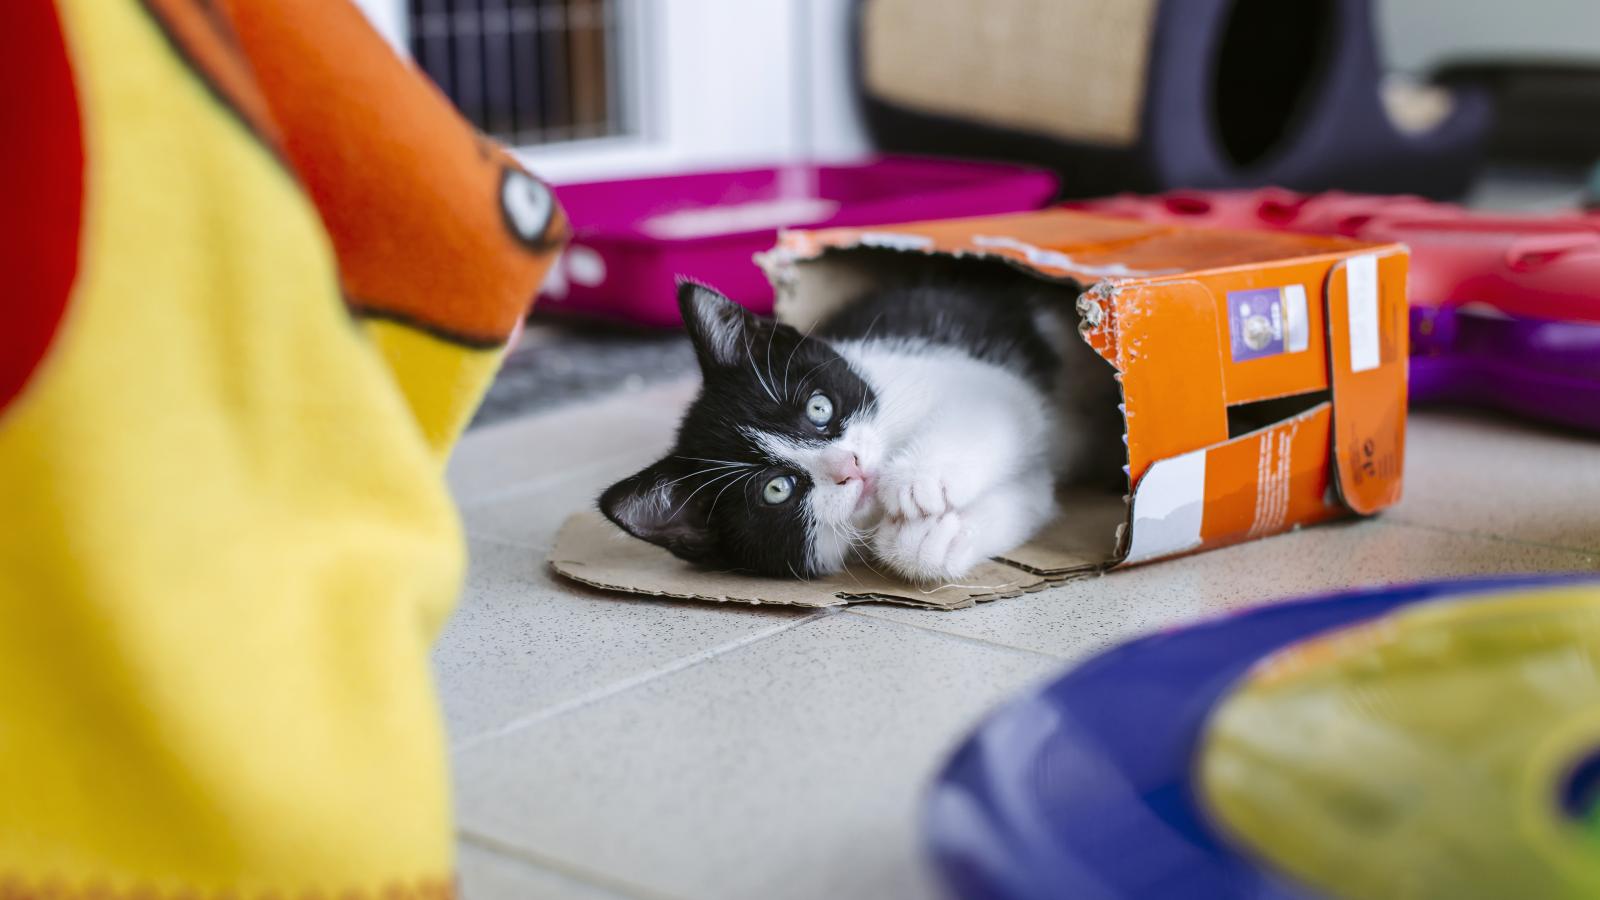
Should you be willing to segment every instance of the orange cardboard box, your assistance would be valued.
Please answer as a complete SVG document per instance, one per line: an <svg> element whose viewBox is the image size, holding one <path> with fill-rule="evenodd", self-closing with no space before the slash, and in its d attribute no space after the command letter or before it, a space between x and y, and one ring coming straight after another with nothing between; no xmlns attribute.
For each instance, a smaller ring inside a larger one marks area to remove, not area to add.
<svg viewBox="0 0 1600 900"><path fill-rule="evenodd" d="M1199 230L1106 218L1064 210L859 229L784 232L776 248L759 259L777 288L777 316L803 330L879 279L921 265L995 259L1079 290L1080 335L1105 361L1121 392L1129 492L1124 497L1072 497L1065 514L1030 543L972 573L967 584L924 589L899 584L866 569L804 584L700 571L643 542L613 540L614 529L595 513L580 513L565 525L550 558L557 573L595 586L657 596L823 606L871 599L948 609L1037 589L1068 577L1210 549L1352 514L1369 516L1400 499L1407 392L1407 254L1404 246L1279 233Z"/></svg>

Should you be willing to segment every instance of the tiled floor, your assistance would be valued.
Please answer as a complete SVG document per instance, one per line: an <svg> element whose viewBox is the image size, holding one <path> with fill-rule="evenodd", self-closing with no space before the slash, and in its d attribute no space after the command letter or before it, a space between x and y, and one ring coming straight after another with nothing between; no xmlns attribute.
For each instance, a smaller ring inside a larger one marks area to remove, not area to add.
<svg viewBox="0 0 1600 900"><path fill-rule="evenodd" d="M1254 604L1330 588L1464 574L1600 568L1600 445L1576 436L1465 413L1419 413L1411 420L1406 501L1377 520L1323 527L951 613L868 606L824 613L616 598L555 581L543 557L562 518L663 449L693 386L681 382L612 396L603 402L485 427L469 434L452 464L451 477L471 538L472 570L461 605L435 655L454 749L466 898L879 898L928 896L933 889L919 859L916 825L920 793L951 746L996 702L1099 649L1136 634Z"/></svg>

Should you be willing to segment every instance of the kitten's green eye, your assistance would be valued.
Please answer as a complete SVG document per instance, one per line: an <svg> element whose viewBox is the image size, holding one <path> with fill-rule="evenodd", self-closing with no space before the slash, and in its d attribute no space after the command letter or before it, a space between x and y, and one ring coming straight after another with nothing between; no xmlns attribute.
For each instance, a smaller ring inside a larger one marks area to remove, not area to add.
<svg viewBox="0 0 1600 900"><path fill-rule="evenodd" d="M763 486L762 498L768 505L779 505L785 503L793 495L795 480L792 476L785 475L772 478Z"/></svg>
<svg viewBox="0 0 1600 900"><path fill-rule="evenodd" d="M806 416L812 423L820 428L826 426L832 421L834 410L832 402L826 395L819 392L815 394L809 399L806 409Z"/></svg>

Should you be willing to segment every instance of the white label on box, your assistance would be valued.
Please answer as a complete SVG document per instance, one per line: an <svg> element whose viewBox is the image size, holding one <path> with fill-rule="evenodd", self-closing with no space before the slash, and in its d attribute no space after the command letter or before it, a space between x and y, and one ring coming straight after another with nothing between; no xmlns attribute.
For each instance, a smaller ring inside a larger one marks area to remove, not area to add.
<svg viewBox="0 0 1600 900"><path fill-rule="evenodd" d="M1284 324L1286 352L1294 353L1306 350L1309 342L1309 330L1307 296L1304 286L1299 283L1283 287Z"/></svg>
<svg viewBox="0 0 1600 900"><path fill-rule="evenodd" d="M1350 366L1352 372L1362 372L1378 367L1381 363L1378 300L1378 277L1376 256L1369 254L1350 258L1346 263Z"/></svg>

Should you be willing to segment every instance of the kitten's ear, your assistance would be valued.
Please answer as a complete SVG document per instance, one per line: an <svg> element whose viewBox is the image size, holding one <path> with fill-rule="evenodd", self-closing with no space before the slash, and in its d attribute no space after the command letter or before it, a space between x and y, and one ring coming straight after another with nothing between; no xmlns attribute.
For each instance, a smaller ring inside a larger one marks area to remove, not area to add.
<svg viewBox="0 0 1600 900"><path fill-rule="evenodd" d="M703 367L737 367L758 326L758 319L741 306L715 290L699 283L685 280L678 284L678 299L683 321Z"/></svg>
<svg viewBox="0 0 1600 900"><path fill-rule="evenodd" d="M603 493L599 501L600 511L612 522L633 536L664 548L681 558L694 562L711 563L718 554L710 531L706 492L696 493L696 489L704 485L704 479L692 477L694 470L687 462L668 457L615 484Z"/></svg>

